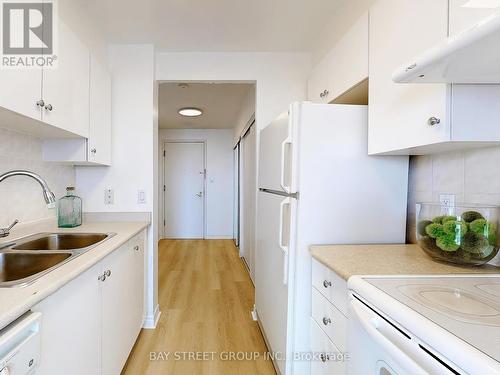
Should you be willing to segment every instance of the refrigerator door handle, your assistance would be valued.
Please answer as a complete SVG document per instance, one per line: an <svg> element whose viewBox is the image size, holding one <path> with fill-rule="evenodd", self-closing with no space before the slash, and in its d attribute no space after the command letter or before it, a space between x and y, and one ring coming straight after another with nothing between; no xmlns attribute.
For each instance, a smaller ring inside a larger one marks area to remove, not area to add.
<svg viewBox="0 0 500 375"><path fill-rule="evenodd" d="M279 232L279 246L283 253L283 283L285 286L288 282L288 258L289 248L288 244L284 244L284 237L283 232L284 228L283 221L284 207L286 206L290 207L291 202L291 198L285 198L280 205L280 209Z"/></svg>
<svg viewBox="0 0 500 375"><path fill-rule="evenodd" d="M281 147L281 173L280 184L282 188L285 192L290 193L291 191L291 187L285 185L285 156L286 146L292 144L290 139L288 138L282 142Z"/></svg>

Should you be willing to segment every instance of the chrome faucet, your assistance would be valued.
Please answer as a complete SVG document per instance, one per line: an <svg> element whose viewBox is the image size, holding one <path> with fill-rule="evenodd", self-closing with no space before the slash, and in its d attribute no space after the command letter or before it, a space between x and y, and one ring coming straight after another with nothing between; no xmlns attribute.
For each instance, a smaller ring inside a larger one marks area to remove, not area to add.
<svg viewBox="0 0 500 375"><path fill-rule="evenodd" d="M0 183L7 178L14 176L25 176L30 177L34 179L39 183L42 188L43 192L43 197L47 205L47 207L51 208L55 206L56 200L54 193L50 189L46 181L42 177L35 173L30 171L22 170L13 170L0 175ZM0 237L7 237L12 227L18 223L18 220L16 220L7 228L0 229Z"/></svg>

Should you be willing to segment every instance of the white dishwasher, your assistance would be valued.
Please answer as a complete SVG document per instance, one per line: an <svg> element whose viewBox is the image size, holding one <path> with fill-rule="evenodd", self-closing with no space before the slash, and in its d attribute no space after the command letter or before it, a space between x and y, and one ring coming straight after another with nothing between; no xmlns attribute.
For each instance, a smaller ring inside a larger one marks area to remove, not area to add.
<svg viewBox="0 0 500 375"><path fill-rule="evenodd" d="M41 341L40 339L41 313L28 312L1 330L0 331L0 375L29 375L34 374L40 360Z"/></svg>

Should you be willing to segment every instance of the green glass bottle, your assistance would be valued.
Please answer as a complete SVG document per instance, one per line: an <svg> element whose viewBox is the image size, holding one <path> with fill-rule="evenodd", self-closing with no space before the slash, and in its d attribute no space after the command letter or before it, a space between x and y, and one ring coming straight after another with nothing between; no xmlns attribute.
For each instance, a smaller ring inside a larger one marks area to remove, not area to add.
<svg viewBox="0 0 500 375"><path fill-rule="evenodd" d="M82 225L82 199L74 194L75 188L73 187L67 187L67 194L59 200L58 205L58 227L63 228L73 228Z"/></svg>

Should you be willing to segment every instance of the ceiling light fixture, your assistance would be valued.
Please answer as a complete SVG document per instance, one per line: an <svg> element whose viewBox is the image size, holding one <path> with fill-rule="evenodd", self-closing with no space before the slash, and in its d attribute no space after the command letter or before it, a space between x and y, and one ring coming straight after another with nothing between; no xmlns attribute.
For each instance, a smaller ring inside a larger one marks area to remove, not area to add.
<svg viewBox="0 0 500 375"><path fill-rule="evenodd" d="M187 108L182 108L178 110L178 113L183 116L188 117L197 117L202 115L203 113L204 112L200 109L192 107L185 107Z"/></svg>

